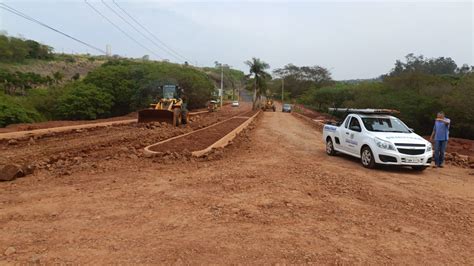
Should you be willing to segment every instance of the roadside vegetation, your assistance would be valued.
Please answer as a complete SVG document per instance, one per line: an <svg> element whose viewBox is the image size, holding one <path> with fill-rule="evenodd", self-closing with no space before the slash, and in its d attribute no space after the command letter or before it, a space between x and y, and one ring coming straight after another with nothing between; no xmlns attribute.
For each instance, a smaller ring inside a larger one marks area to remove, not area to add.
<svg viewBox="0 0 474 266"><path fill-rule="evenodd" d="M26 40L18 38L12 37L2 34L0 34L0 61L5 62L5 61L14 62L21 62L27 59L42 59L44 60L53 58L52 47L39 43L33 40Z"/></svg>
<svg viewBox="0 0 474 266"><path fill-rule="evenodd" d="M269 65L256 57L245 62L249 68L249 75L215 61L215 67L197 68L186 64L182 65L166 62L113 58L108 59L101 56L55 54L49 46L34 41L0 35L0 128L15 123L27 123L50 120L75 120L104 118L123 115L144 108L161 96L160 86L167 84L180 84L189 100L189 108L203 107L210 98L217 98L216 88L220 87L221 70L224 74L224 87L228 89L227 99L235 99L239 89L245 88L253 93L254 108L257 108L262 96L281 100L283 82L285 102L299 103L317 111L326 112L328 107L373 108L388 108L401 110L400 117L421 134L430 134L433 116L442 109L452 121L452 136L474 139L474 69L467 65L458 66L450 57L427 58L410 54L403 60L397 60L392 70L388 73L372 80L334 81L329 70L321 66L298 66L290 64L272 71L273 77L267 72Z"/></svg>
<svg viewBox="0 0 474 266"><path fill-rule="evenodd" d="M451 136L474 139L474 86L474 72L472 68L466 65L458 67L452 59L443 57L431 58L410 54L403 60L397 60L393 69L387 74L375 79L356 82L333 81L327 69L318 66L310 67L298 67L290 64L281 69L273 71L278 78L272 81L272 92L276 97L281 98L281 79L284 78L285 90L285 98L289 101L302 104L309 108L322 112L327 112L329 107L370 108L382 108L397 109L401 111L400 118L419 133L426 135L430 134L433 124L434 115L439 111L443 110L452 121Z"/></svg>
<svg viewBox="0 0 474 266"><path fill-rule="evenodd" d="M10 124L35 122L51 120L82 120L104 118L123 115L147 107L158 98L162 96L161 86L167 84L177 84L183 88L189 101L188 108L197 108L205 106L215 90L215 85L207 72L215 75L217 68L202 69L190 66L164 62L114 58L106 59L100 56L54 54L51 47L38 43L34 41L0 35L0 127L4 127ZM233 88L237 89L244 72L225 69L226 85Z"/></svg>
<svg viewBox="0 0 474 266"><path fill-rule="evenodd" d="M187 66L164 62L138 62L125 60L112 60L91 71L85 78L61 83L58 78L41 83L43 86L33 89L29 81L19 81L14 88L14 91L7 81L0 83L3 89L0 95L2 102L0 109L0 126L5 126L14 123L26 123L49 120L72 120L93 119L124 115L147 106L161 96L162 92L160 86L167 84L179 84L184 90L189 100L189 108L197 108L205 105L214 90L214 86L210 79L203 71ZM37 78L42 81L41 77Z"/></svg>

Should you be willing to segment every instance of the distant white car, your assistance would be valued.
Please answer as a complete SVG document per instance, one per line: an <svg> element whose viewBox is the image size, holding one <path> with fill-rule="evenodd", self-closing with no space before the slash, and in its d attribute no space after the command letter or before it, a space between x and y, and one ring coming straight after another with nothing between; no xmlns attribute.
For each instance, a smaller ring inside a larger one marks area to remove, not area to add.
<svg viewBox="0 0 474 266"><path fill-rule="evenodd" d="M239 102L237 101L233 101L231 105L233 107L239 107Z"/></svg>

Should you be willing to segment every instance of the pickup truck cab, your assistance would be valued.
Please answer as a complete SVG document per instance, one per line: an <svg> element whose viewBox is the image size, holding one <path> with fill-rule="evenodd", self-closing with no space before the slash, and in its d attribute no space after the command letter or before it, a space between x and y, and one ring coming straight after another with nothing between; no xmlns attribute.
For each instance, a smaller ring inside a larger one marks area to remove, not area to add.
<svg viewBox="0 0 474 266"><path fill-rule="evenodd" d="M338 152L350 155L361 159L362 165L367 168L375 168L377 164L409 166L418 171L422 171L431 164L432 156L432 147L430 143L415 133L409 128L399 119L393 116L384 113L362 112L348 114L343 122L339 125L325 124L323 131L323 137L326 144L326 153L329 155L334 155Z"/></svg>

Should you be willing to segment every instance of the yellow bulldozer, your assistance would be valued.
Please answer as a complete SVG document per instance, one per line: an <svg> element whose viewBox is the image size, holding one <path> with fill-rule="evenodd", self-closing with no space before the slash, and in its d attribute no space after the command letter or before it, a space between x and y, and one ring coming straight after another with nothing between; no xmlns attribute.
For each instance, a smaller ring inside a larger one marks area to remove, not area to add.
<svg viewBox="0 0 474 266"><path fill-rule="evenodd" d="M209 112L213 112L217 111L218 107L218 105L217 101L214 100L210 100L208 104L208 110Z"/></svg>
<svg viewBox="0 0 474 266"><path fill-rule="evenodd" d="M181 124L186 124L188 120L187 117L188 113L186 107L186 105L183 100L178 94L182 94L179 87L175 85L166 85L162 87L163 91L163 97L156 103L151 104L149 109L145 109L138 112L138 122L141 123L160 122L164 122L169 123L175 126L179 126Z"/></svg>
<svg viewBox="0 0 474 266"><path fill-rule="evenodd" d="M274 113L276 110L275 104L274 103L272 99L267 99L263 105L262 108L263 111L272 110L273 110Z"/></svg>

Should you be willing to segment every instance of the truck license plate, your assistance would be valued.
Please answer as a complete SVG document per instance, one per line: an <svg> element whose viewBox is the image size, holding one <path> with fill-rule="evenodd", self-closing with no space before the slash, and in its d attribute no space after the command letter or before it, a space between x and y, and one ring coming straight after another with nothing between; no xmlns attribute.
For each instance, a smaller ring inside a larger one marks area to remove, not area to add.
<svg viewBox="0 0 474 266"><path fill-rule="evenodd" d="M406 158L406 162L409 163L420 163L421 161L421 159L417 158Z"/></svg>

